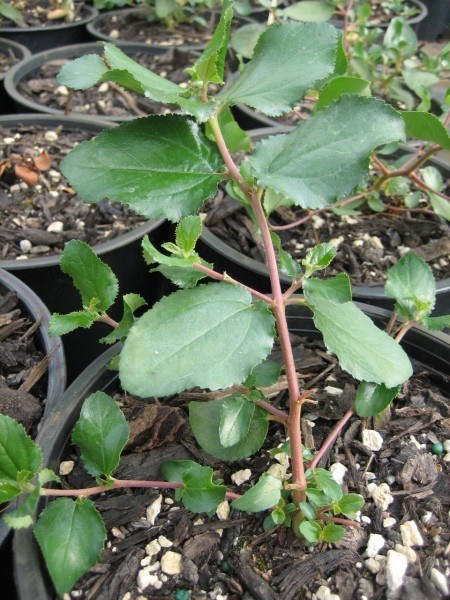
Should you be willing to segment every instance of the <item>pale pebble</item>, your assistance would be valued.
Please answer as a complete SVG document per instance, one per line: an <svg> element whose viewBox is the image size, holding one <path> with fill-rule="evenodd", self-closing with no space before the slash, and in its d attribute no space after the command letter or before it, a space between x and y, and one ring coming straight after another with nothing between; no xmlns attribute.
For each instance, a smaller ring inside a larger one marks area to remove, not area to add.
<svg viewBox="0 0 450 600"><path fill-rule="evenodd" d="M73 470L74 466L74 461L70 460L66 460L68 461L63 461L60 463L59 470L59 474L63 476L70 474Z"/></svg>
<svg viewBox="0 0 450 600"><path fill-rule="evenodd" d="M168 548L173 546L173 542L166 537L162 535L160 535L157 540L159 544L162 548Z"/></svg>
<svg viewBox="0 0 450 600"><path fill-rule="evenodd" d="M153 502L153 503L148 506L146 510L146 518L152 526L155 524L155 521L161 510L162 504L162 495L159 495Z"/></svg>
<svg viewBox="0 0 450 600"><path fill-rule="evenodd" d="M231 475L231 479L233 483L237 486L238 486L247 481L251 478L252 473L250 469L244 469L236 472Z"/></svg>
<svg viewBox="0 0 450 600"><path fill-rule="evenodd" d="M397 522L395 518L391 517L388 517L383 520L383 527L388 528L389 528L393 527L396 523Z"/></svg>
<svg viewBox="0 0 450 600"><path fill-rule="evenodd" d="M415 521L411 520L401 524L400 527L401 536L402 536L403 545L408 547L415 546L424 546L424 541Z"/></svg>
<svg viewBox="0 0 450 600"><path fill-rule="evenodd" d="M386 582L389 592L395 592L402 586L408 565L407 559L405 555L390 549L388 552L386 566Z"/></svg>
<svg viewBox="0 0 450 600"><path fill-rule="evenodd" d="M147 544L145 548L147 555L151 556L155 556L160 552L161 548L161 547L157 540L153 540Z"/></svg>
<svg viewBox="0 0 450 600"><path fill-rule="evenodd" d="M374 558L385 545L385 539L379 534L371 533L369 537L368 542L366 549L366 553L369 558Z"/></svg>
<svg viewBox="0 0 450 600"><path fill-rule="evenodd" d="M216 514L219 519L219 520L224 521L228 519L230 514L230 505L228 501L224 500L218 505L216 510Z"/></svg>
<svg viewBox="0 0 450 600"><path fill-rule="evenodd" d="M394 498L390 492L389 486L385 483L383 483L378 486L374 483L370 483L367 488L374 502L377 506L383 510L387 510L389 506L394 500Z"/></svg>
<svg viewBox="0 0 450 600"><path fill-rule="evenodd" d="M55 222L50 223L46 230L49 232L59 233L63 232L64 228L64 223L61 221L53 221Z"/></svg>
<svg viewBox="0 0 450 600"><path fill-rule="evenodd" d="M19 244L21 251L22 252L26 254L27 253L31 250L32 246L32 244L29 240L25 239L19 242Z"/></svg>
<svg viewBox="0 0 450 600"><path fill-rule="evenodd" d="M336 462L331 465L329 469L330 472L334 481L340 485L342 485L344 481L345 475L347 473L348 469L342 463Z"/></svg>
<svg viewBox="0 0 450 600"><path fill-rule="evenodd" d="M415 563L417 558L415 551L411 548L400 544L396 544L395 547L395 551L399 552L405 555L409 563Z"/></svg>
<svg viewBox="0 0 450 600"><path fill-rule="evenodd" d="M450 593L447 579L444 574L443 574L435 568L431 569L430 579L437 589L442 595L446 597L450 595Z"/></svg>
<svg viewBox="0 0 450 600"><path fill-rule="evenodd" d="M373 430L365 429L362 433L362 443L368 448L373 451L379 451L381 448L383 443L383 439L381 435L377 431Z"/></svg>
<svg viewBox="0 0 450 600"><path fill-rule="evenodd" d="M176 575L181 573L182 569L182 555L178 553L169 550L162 556L161 561L161 569L165 574L170 575Z"/></svg>

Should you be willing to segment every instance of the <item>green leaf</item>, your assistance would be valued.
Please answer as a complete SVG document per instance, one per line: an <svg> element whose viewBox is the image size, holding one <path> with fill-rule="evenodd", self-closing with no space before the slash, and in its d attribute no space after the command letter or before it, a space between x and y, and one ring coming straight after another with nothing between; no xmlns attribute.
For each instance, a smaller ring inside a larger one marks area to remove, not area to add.
<svg viewBox="0 0 450 600"><path fill-rule="evenodd" d="M367 198L367 203L370 209L375 212L382 212L385 210L385 206L378 194L372 194Z"/></svg>
<svg viewBox="0 0 450 600"><path fill-rule="evenodd" d="M185 507L192 512L199 513L205 512L210 516L214 514L219 504L223 501L226 491L226 487L222 485L217 485L212 482L213 468L202 466L192 461L186 460L180 461L167 461L162 465L161 470L164 477L169 481L183 483L184 487L182 490L182 500Z"/></svg>
<svg viewBox="0 0 450 600"><path fill-rule="evenodd" d="M18 483L11 482L3 480L0 480L0 503L8 502L19 495L24 492L23 486Z"/></svg>
<svg viewBox="0 0 450 600"><path fill-rule="evenodd" d="M323 529L321 535L322 539L330 543L335 543L339 541L343 537L345 533L345 529L343 526L330 522L328 522Z"/></svg>
<svg viewBox="0 0 450 600"><path fill-rule="evenodd" d="M254 367L266 357L272 348L274 333L274 317L264 302L253 302L250 293L242 287L224 283L211 283L192 289L180 290L163 299L141 317L133 326L124 345L120 360L120 378L124 389L139 396L166 396L197 386L215 390L242 383Z"/></svg>
<svg viewBox="0 0 450 600"><path fill-rule="evenodd" d="M318 112L311 118L302 122L290 133L278 135L264 139L256 145L254 155L249 159L256 173L259 186L268 187L292 200L293 203L304 208L324 208L349 194L367 176L370 155L375 148L393 141L404 139L404 123L398 113L391 107L379 100L352 95L341 97L338 101Z"/></svg>
<svg viewBox="0 0 450 600"><path fill-rule="evenodd" d="M11 494L13 492L14 484L18 482L25 483L33 478L40 466L42 461L42 454L38 445L33 442L26 432L23 426L8 416L0 414L0 478L2 485L0 496L3 502L10 499L19 494L16 493L10 497L6 497L8 489Z"/></svg>
<svg viewBox="0 0 450 600"><path fill-rule="evenodd" d="M97 300L96 307L100 310L105 311L113 304L118 292L118 282L116 277L110 267L99 259L91 248L85 243L79 240L71 240L65 247L60 260L60 266L61 270L72 278L74 285L81 294L83 307L87 309L90 305L93 299Z"/></svg>
<svg viewBox="0 0 450 600"><path fill-rule="evenodd" d="M319 22L328 21L332 16L334 12L334 8L331 2L316 0L302 0L304 1L293 4L281 12L284 16L297 21L308 22Z"/></svg>
<svg viewBox="0 0 450 600"><path fill-rule="evenodd" d="M333 511L335 515L342 513L346 516L351 519L355 518L358 511L363 507L365 502L363 497L360 494L351 493L343 496L333 507Z"/></svg>
<svg viewBox="0 0 450 600"><path fill-rule="evenodd" d="M404 256L392 267L387 271L387 281L385 287L386 295L390 298L394 298L396 302L395 306L398 313L410 320L419 320L424 316L428 316L431 312L434 306L436 292L435 281L431 268L422 259L411 252Z"/></svg>
<svg viewBox="0 0 450 600"><path fill-rule="evenodd" d="M40 497L40 488L37 487L30 492L17 509L4 514L4 520L7 525L15 529L20 529L29 527L33 524L35 511Z"/></svg>
<svg viewBox="0 0 450 600"><path fill-rule="evenodd" d="M224 0L222 4L222 9L220 19L212 37L205 47L201 55L191 70L193 81L201 81L206 83L210 82L214 83L223 84L223 79L226 53L229 40L231 23L233 18L233 4L232 0Z"/></svg>
<svg viewBox="0 0 450 600"><path fill-rule="evenodd" d="M314 479L318 488L321 489L332 502L337 502L341 499L343 495L342 490L340 486L332 477L331 473L325 469L319 468L313 470L314 475Z"/></svg>
<svg viewBox="0 0 450 600"><path fill-rule="evenodd" d="M414 111L405 111L401 113L405 123L407 135L413 138L428 142L433 142L438 144L444 148L450 150L450 136L443 124L435 115L424 112Z"/></svg>
<svg viewBox="0 0 450 600"><path fill-rule="evenodd" d="M225 106L218 112L218 122L224 139L228 149L231 152L243 151L248 152L251 148L252 144L250 136L238 125L229 107ZM215 143L215 137L209 122L206 125L206 135Z"/></svg>
<svg viewBox="0 0 450 600"><path fill-rule="evenodd" d="M0 14L7 19L12 21L16 23L23 21L23 16L21 12L10 4L5 2L0 2Z"/></svg>
<svg viewBox="0 0 450 600"><path fill-rule="evenodd" d="M245 66L239 77L217 97L219 101L231 104L242 102L268 115L277 116L289 111L301 100L308 89L331 74L335 64L338 35L334 28L326 24L308 23L304 24L292 23L271 25L259 38L252 58Z"/></svg>
<svg viewBox="0 0 450 600"><path fill-rule="evenodd" d="M326 494L321 490L314 488L308 487L306 491L307 498L317 507L320 508L326 506L330 504L330 500Z"/></svg>
<svg viewBox="0 0 450 600"><path fill-rule="evenodd" d="M244 384L247 387L268 387L276 383L280 376L282 365L269 359L266 359L252 370L250 375L247 379Z"/></svg>
<svg viewBox="0 0 450 600"><path fill-rule="evenodd" d="M409 24L402 17L396 17L390 21L383 40L383 44L386 48L393 49L397 49L400 51L402 58L407 58L415 54L418 49L418 42L416 34Z"/></svg>
<svg viewBox="0 0 450 600"><path fill-rule="evenodd" d="M176 115L163 116L152 116L131 121L105 131L94 139L80 144L66 156L61 165L62 171L79 195L88 203L95 203L107 198L127 204L137 213L152 218L165 217L175 222L185 215L195 213L206 199L214 196L218 184L224 177L218 172L222 167L222 160L218 151L201 132L197 124L187 119Z"/></svg>
<svg viewBox="0 0 450 600"><path fill-rule="evenodd" d="M349 276L345 273L341 273L334 277L326 279L311 278L306 280L303 285L303 289L307 298L310 295L316 293L329 300L340 303L349 302L352 298L351 286Z"/></svg>
<svg viewBox="0 0 450 600"><path fill-rule="evenodd" d="M301 533L309 542L314 543L319 541L321 537L322 527L319 521L304 521L299 525L299 530Z"/></svg>
<svg viewBox="0 0 450 600"><path fill-rule="evenodd" d="M380 413L389 405L399 392L399 386L392 388L388 388L382 384L375 384L362 381L358 388L355 400L355 410L359 417L368 417L376 415Z"/></svg>
<svg viewBox="0 0 450 600"><path fill-rule="evenodd" d="M388 181L385 189L387 196L404 196L410 192L410 187L411 183L409 178L400 176L401 177L394 177Z"/></svg>
<svg viewBox="0 0 450 600"><path fill-rule="evenodd" d="M302 264L305 268L305 276L308 277L315 271L324 269L329 265L336 255L337 250L335 245L331 243L321 243L309 250L304 260L302 260Z"/></svg>
<svg viewBox="0 0 450 600"><path fill-rule="evenodd" d="M275 210L279 207L284 206L292 206L292 201L286 198L281 194L275 193L272 189L267 189L264 195L263 203L266 214L269 215Z"/></svg>
<svg viewBox="0 0 450 600"><path fill-rule="evenodd" d="M134 312L138 309L147 304L145 300L140 295L131 293L123 296L123 316L117 327L112 330L109 334L100 340L103 343L107 343L109 344L124 340L128 334L131 327L135 321Z"/></svg>
<svg viewBox="0 0 450 600"><path fill-rule="evenodd" d="M176 228L176 242L177 246L187 253L189 253L193 251L202 231L202 223L200 217L192 215L184 218L179 222Z"/></svg>
<svg viewBox="0 0 450 600"><path fill-rule="evenodd" d="M106 475L108 478L118 466L121 453L129 437L130 429L123 413L113 399L102 391L92 394L84 401L79 419L72 433L73 442L78 445L81 451L81 457L88 472L94 476Z"/></svg>
<svg viewBox="0 0 450 600"><path fill-rule="evenodd" d="M271 515L272 520L275 525L279 525L283 524L286 518L286 516L282 508L277 508L272 511L270 517Z"/></svg>
<svg viewBox="0 0 450 600"><path fill-rule="evenodd" d="M204 451L221 460L228 461L234 461L250 456L260 449L266 437L268 428L268 412L256 405L247 435L234 446L224 447L220 442L220 428L221 412L224 399L218 399L207 402L189 402L189 418L192 431L198 443Z"/></svg>
<svg viewBox="0 0 450 600"><path fill-rule="evenodd" d="M89 500L75 501L68 498L52 501L43 511L34 529L34 533L45 559L45 561L58 595L70 592L73 586L80 577L97 563L106 538L106 532L102 519L97 511L93 502Z"/></svg>
<svg viewBox="0 0 450 600"><path fill-rule="evenodd" d="M362 96L369 97L371 94L369 81L355 77L345 76L340 76L334 78L325 85L320 92L316 107L319 110L324 108L345 94L356 94Z"/></svg>
<svg viewBox="0 0 450 600"><path fill-rule="evenodd" d="M57 76L57 80L60 85L64 85L75 90L85 90L93 86L99 82L108 69L100 55L96 54L89 54L65 63Z"/></svg>
<svg viewBox="0 0 450 600"><path fill-rule="evenodd" d="M304 501L300 502L299 506L301 510L304 514L308 520L315 520L317 517L316 511L313 505L308 502Z"/></svg>
<svg viewBox="0 0 450 600"><path fill-rule="evenodd" d="M68 333L80 327L85 328L89 328L96 320L94 316L86 311L74 311L74 312L63 315L57 313L53 313L49 324L49 332L51 336L60 336Z"/></svg>
<svg viewBox="0 0 450 600"><path fill-rule="evenodd" d="M346 75L348 68L348 61L346 53L344 49L343 40L343 33L340 31L338 31L338 42L336 54L336 62L334 71L333 75L335 76Z"/></svg>
<svg viewBox="0 0 450 600"><path fill-rule="evenodd" d="M59 482L60 480L59 476L52 470L47 468L43 468L45 469L40 470L38 474L38 481L40 486L42 486L49 482Z"/></svg>
<svg viewBox="0 0 450 600"><path fill-rule="evenodd" d="M432 207L436 214L443 217L448 221L450 221L450 202L447 200L436 194L428 193Z"/></svg>
<svg viewBox="0 0 450 600"><path fill-rule="evenodd" d="M444 182L441 173L435 168L430 166L425 168L421 171L423 179L426 185L435 190L440 191L444 189ZM425 191L430 200L432 206L435 212L450 222L450 202L440 196L429 191Z"/></svg>
<svg viewBox="0 0 450 600"><path fill-rule="evenodd" d="M314 313L313 320L317 328L322 332L325 344L329 351L337 355L340 366L358 380L384 384L390 388L400 385L412 375L412 369L410 361L401 347L383 331L377 328L371 319L367 316L352 302L346 302L340 303L332 301L317 293L309 293L305 290L306 298Z"/></svg>
<svg viewBox="0 0 450 600"><path fill-rule="evenodd" d="M272 242L277 250L279 270L281 275L289 276L294 282L299 278L301 273L301 269L299 263L287 252L282 248L280 237L274 232L272 230L270 233Z"/></svg>
<svg viewBox="0 0 450 600"><path fill-rule="evenodd" d="M223 447L230 447L240 443L248 434L255 409L255 404L244 397L240 396L232 396L224 400L221 407L219 431L219 436L220 442Z"/></svg>
<svg viewBox="0 0 450 600"><path fill-rule="evenodd" d="M266 29L265 25L258 23L248 23L237 29L235 33L231 36L230 45L233 50L244 58L249 59L252 57L255 47L260 36Z"/></svg>
<svg viewBox="0 0 450 600"><path fill-rule="evenodd" d="M256 484L241 496L233 501L231 505L234 508L243 511L253 513L260 512L276 505L281 497L281 493L282 483L279 479L272 476L265 472Z"/></svg>
<svg viewBox="0 0 450 600"><path fill-rule="evenodd" d="M450 328L450 315L445 315L437 317L426 317L422 319L421 324L427 328L427 329L440 331L446 328Z"/></svg>

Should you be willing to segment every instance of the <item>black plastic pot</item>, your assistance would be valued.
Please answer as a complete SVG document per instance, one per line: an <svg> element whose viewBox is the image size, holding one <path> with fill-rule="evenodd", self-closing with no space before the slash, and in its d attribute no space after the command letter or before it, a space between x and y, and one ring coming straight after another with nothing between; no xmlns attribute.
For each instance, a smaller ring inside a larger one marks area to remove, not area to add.
<svg viewBox="0 0 450 600"><path fill-rule="evenodd" d="M101 24L109 21L117 16L129 15L133 18L135 17L140 22L145 22L148 10L140 8L131 8L109 11L101 14L88 24L87 28L92 37L96 39L117 44L127 43L126 40L116 39L102 33L99 29ZM175 47L201 51L205 47L206 42L197 44L183 44ZM149 48L149 47L166 49L170 46L162 44L148 44L140 41L135 43L139 46ZM251 22L251 19L244 17L236 17L242 25ZM217 21L220 12L214 11L217 15ZM148 21L148 26L151 27L152 23ZM210 12L206 17L209 18Z"/></svg>
<svg viewBox="0 0 450 600"><path fill-rule="evenodd" d="M66 44L82 42L91 39L86 28L87 24L98 15L98 11L92 7L85 5L82 9L80 19L71 23L63 23L50 25L46 27L0 27L0 36L6 38L10 39L26 46L33 53L42 51L48 49L58 47L62 41Z"/></svg>
<svg viewBox="0 0 450 600"><path fill-rule="evenodd" d="M44 464L51 468L57 468L63 456L66 446L70 440L71 431L77 419L84 400L88 395L96 391L115 392L118 385L117 375L105 369L111 359L120 349L119 345L110 349L87 368L67 390L60 405L59 409L47 423L37 439L43 450ZM38 547L30 530L19 530L14 535L14 571L18 596L18 600L53 600L55 596L43 565ZM440 333L433 333L421 328L412 328L402 341L402 345L411 358L423 364L427 370L440 371L446 375L450 375L450 356L449 351L450 337ZM298 335L320 337L312 321L311 312L303 307L290 306L288 310L290 331ZM378 308L359 305L380 327L388 322L390 314Z"/></svg>
<svg viewBox="0 0 450 600"><path fill-rule="evenodd" d="M427 6L428 14L424 20L420 22L418 29L418 35L420 40L434 41L438 36L449 32L450 28L450 4L449 0L423 0L423 3Z"/></svg>
<svg viewBox="0 0 450 600"><path fill-rule="evenodd" d="M5 78L4 86L7 93L14 103L17 111L22 112L44 113L51 115L65 115L64 110L45 106L22 95L18 89L18 85L31 74L39 70L46 62L65 59L70 60L89 54L102 54L103 48L101 44L94 42L90 43L64 46L36 54L12 68ZM167 47L155 48L134 43L120 44L121 49L128 55L143 53L151 55L158 55L167 52ZM136 115L115 116L101 115L86 115L72 111L71 116L105 120L113 123L136 118Z"/></svg>
<svg viewBox="0 0 450 600"><path fill-rule="evenodd" d="M199 254L206 260L213 263L218 271L226 273L239 281L265 293L269 293L271 289L268 271L266 265L237 251L223 241L208 229L204 228L198 246ZM383 308L392 309L393 301L385 295L384 288L380 286L352 286L354 300ZM436 282L436 303L433 315L450 314L450 277ZM258 141L268 136L287 132L293 128L262 128L248 132L254 141ZM443 172L444 180L450 177L450 165L442 160L434 157L429 162ZM281 282L287 286L291 285L291 280L285 276L281 276ZM404 150L411 151L407 146L403 146Z"/></svg>
<svg viewBox="0 0 450 600"><path fill-rule="evenodd" d="M154 244L169 240L168 225L162 220L145 222L135 229L111 240L97 244L94 249L98 256L111 267L118 277L121 295L132 292L141 294L150 305L159 299L163 293L165 280L157 274L149 274L149 270L143 260L140 242L143 236L148 234ZM69 277L59 269L59 257L55 256L18 260L0 261L0 267L13 273L35 291L43 300L51 312L66 313L81 308L81 300ZM110 329L102 324L95 324L91 329L72 332L64 336L63 340L68 364L68 382L72 381L104 348L97 340ZM32 115L28 114L0 118L0 124L12 126L18 123L38 123L53 128L62 124L65 129L82 128L92 132L93 136L112 124L93 119L69 117L52 117L45 115ZM121 303L117 302L110 312L113 319L121 318Z"/></svg>
<svg viewBox="0 0 450 600"><path fill-rule="evenodd" d="M0 38L0 52L4 54L11 52L15 55L20 62L32 55L30 51L23 45L8 39ZM7 94L4 87L3 81L7 73L0 73L0 114L9 114L13 109L13 104L10 98Z"/></svg>
<svg viewBox="0 0 450 600"><path fill-rule="evenodd" d="M31 321L40 323L37 333L38 342L41 350L44 354L49 356L47 375L47 392L43 416L41 422L41 427L54 411L58 412L58 407L66 386L66 363L61 338L48 336L48 326L50 314L46 306L36 294L17 277L0 268L0 291L4 293L8 291L14 291L19 299L21 310L28 316ZM5 542L10 532L10 528L1 519L0 524L0 549Z"/></svg>

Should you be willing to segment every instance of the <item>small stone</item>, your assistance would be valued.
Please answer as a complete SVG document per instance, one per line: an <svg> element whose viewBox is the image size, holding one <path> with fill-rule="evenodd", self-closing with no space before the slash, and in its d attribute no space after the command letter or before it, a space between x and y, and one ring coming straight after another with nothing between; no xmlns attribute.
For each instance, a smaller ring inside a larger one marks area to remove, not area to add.
<svg viewBox="0 0 450 600"><path fill-rule="evenodd" d="M116 29L114 29L110 31L108 35L113 39L119 39L120 37L120 31Z"/></svg>
<svg viewBox="0 0 450 600"><path fill-rule="evenodd" d="M216 510L216 514L219 519L219 520L224 521L228 519L230 514L230 506L228 501L224 499L218 506Z"/></svg>
<svg viewBox="0 0 450 600"><path fill-rule="evenodd" d="M362 247L364 244L364 240L360 239L357 239L353 241L353 246L356 247Z"/></svg>
<svg viewBox="0 0 450 600"><path fill-rule="evenodd" d="M384 247L379 237L375 236L371 236L370 241L374 246L380 249L384 249Z"/></svg>
<svg viewBox="0 0 450 600"><path fill-rule="evenodd" d="M182 573L182 555L178 553L172 551L168 551L161 557L161 568L164 573L168 575L176 575Z"/></svg>
<svg viewBox="0 0 450 600"><path fill-rule="evenodd" d="M103 82L97 89L99 93L106 93L109 89L109 85L107 82Z"/></svg>
<svg viewBox="0 0 450 600"><path fill-rule="evenodd" d="M144 567L149 566L152 559L152 557L147 555L147 556L144 557L140 562L141 567Z"/></svg>
<svg viewBox="0 0 450 600"><path fill-rule="evenodd" d="M343 393L343 389L331 386L327 386L324 388L324 392L330 395L335 396L341 396Z"/></svg>
<svg viewBox="0 0 450 600"><path fill-rule="evenodd" d="M397 248L400 257L402 257L410 252L411 248L406 246L400 245Z"/></svg>
<svg viewBox="0 0 450 600"><path fill-rule="evenodd" d="M375 534L371 533L369 537L367 546L366 551L367 557L371 558L375 557L384 546L385 544L385 539L379 534Z"/></svg>
<svg viewBox="0 0 450 600"><path fill-rule="evenodd" d="M330 472L334 481L340 485L342 485L343 484L345 475L348 470L344 465L338 462L332 464L329 469Z"/></svg>
<svg viewBox="0 0 450 600"><path fill-rule="evenodd" d="M361 522L365 524L371 524L372 521L370 517L366 516L362 516L361 518Z"/></svg>
<svg viewBox="0 0 450 600"><path fill-rule="evenodd" d="M371 472L366 472L365 475L366 480L370 481L376 479L377 477L375 473Z"/></svg>
<svg viewBox="0 0 450 600"><path fill-rule="evenodd" d="M73 470L74 466L74 461L70 460L66 461L62 461L60 464L59 469L59 474L63 476L70 474Z"/></svg>
<svg viewBox="0 0 450 600"><path fill-rule="evenodd" d="M152 504L147 507L146 512L146 518L149 522L151 525L155 525L155 521L161 510L162 504L162 495L159 495L153 502Z"/></svg>
<svg viewBox="0 0 450 600"><path fill-rule="evenodd" d="M53 142L58 140L59 138L57 131L49 130L45 132L44 137L46 141Z"/></svg>
<svg viewBox="0 0 450 600"><path fill-rule="evenodd" d="M45 245L36 245L38 246L33 246L30 251L30 254L44 254L51 251L50 247Z"/></svg>
<svg viewBox="0 0 450 600"><path fill-rule="evenodd" d="M27 260L29 257L25 255L20 255L16 257L16 260Z"/></svg>
<svg viewBox="0 0 450 600"><path fill-rule="evenodd" d="M426 524L430 521L433 516L433 514L431 511L427 511L421 518L421 522L424 524Z"/></svg>
<svg viewBox="0 0 450 600"><path fill-rule="evenodd" d="M388 485L392 485L394 484L396 480L395 476L390 474L391 475L386 476L386 482Z"/></svg>
<svg viewBox="0 0 450 600"><path fill-rule="evenodd" d="M424 541L415 521L410 520L400 525L400 529L402 537L403 545L410 547L413 546L424 546Z"/></svg>
<svg viewBox="0 0 450 600"><path fill-rule="evenodd" d="M29 240L25 239L19 242L19 245L22 252L26 254L27 253L31 250L32 246L32 244Z"/></svg>
<svg viewBox="0 0 450 600"><path fill-rule="evenodd" d="M151 574L149 567L145 567L138 572L137 581L137 585L140 590L144 591L147 587L151 586L158 589L162 586L162 582L158 578L156 575Z"/></svg>
<svg viewBox="0 0 450 600"><path fill-rule="evenodd" d="M365 566L366 566L371 573L375 575L380 572L382 566L380 562L371 557L364 561Z"/></svg>
<svg viewBox="0 0 450 600"><path fill-rule="evenodd" d="M326 586L323 585L319 587L319 588L315 593L317 600L328 600L331 594L331 590Z"/></svg>
<svg viewBox="0 0 450 600"><path fill-rule="evenodd" d="M415 552L412 548L407 547L400 544L396 544L395 547L395 551L399 552L405 555L409 563L415 563L417 558L417 556Z"/></svg>
<svg viewBox="0 0 450 600"><path fill-rule="evenodd" d="M155 556L160 552L161 548L160 544L157 540L153 540L147 544L145 548L146 554L149 556Z"/></svg>
<svg viewBox="0 0 450 600"><path fill-rule="evenodd" d="M341 217L342 221L343 221L350 225L354 225L358 223L358 220L353 217L352 217L349 215L344 215Z"/></svg>
<svg viewBox="0 0 450 600"><path fill-rule="evenodd" d="M159 536L157 541L162 548L168 548L173 546L173 542L166 537L162 535L160 536Z"/></svg>
<svg viewBox="0 0 450 600"><path fill-rule="evenodd" d="M274 464L272 464L267 471L268 474L280 480L280 481L284 481L286 478L286 468L282 465L278 463Z"/></svg>
<svg viewBox="0 0 450 600"><path fill-rule="evenodd" d="M4 144L9 145L11 145L15 143L15 138L13 137L4 137L3 140Z"/></svg>
<svg viewBox="0 0 450 600"><path fill-rule="evenodd" d="M443 574L435 568L431 569L430 579L440 593L446 598L450 593L447 580L444 574Z"/></svg>
<svg viewBox="0 0 450 600"><path fill-rule="evenodd" d="M168 505L172 505L174 504L174 500L172 498L168 497L164 499L164 503Z"/></svg>
<svg viewBox="0 0 450 600"><path fill-rule="evenodd" d="M431 449L434 454L438 455L442 454L444 449L442 444L440 442L436 442L438 443L433 444Z"/></svg>
<svg viewBox="0 0 450 600"><path fill-rule="evenodd" d="M450 439L446 439L443 444L443 448L446 452L450 452Z"/></svg>
<svg viewBox="0 0 450 600"><path fill-rule="evenodd" d="M50 192L49 190L49 196L51 196L53 198L58 199L60 196L59 192L55 190L51 190Z"/></svg>
<svg viewBox="0 0 450 600"><path fill-rule="evenodd" d="M50 177L51 177L53 181L58 182L61 180L61 174L59 171L52 169L48 171L48 173Z"/></svg>
<svg viewBox="0 0 450 600"><path fill-rule="evenodd" d="M323 219L318 215L313 215L311 218L313 225L314 229L319 229L325 224L325 220Z"/></svg>
<svg viewBox="0 0 450 600"><path fill-rule="evenodd" d="M337 248L335 249L339 248L339 247L345 239L344 236L338 236L338 237L330 239L329 242L330 243L332 244Z"/></svg>
<svg viewBox="0 0 450 600"><path fill-rule="evenodd" d="M362 443L368 448L373 451L379 451L381 448L383 443L383 439L381 435L377 431L373 430L365 429L362 434Z"/></svg>
<svg viewBox="0 0 450 600"><path fill-rule="evenodd" d="M247 481L251 478L252 473L250 469L243 469L232 474L231 477L232 482L237 486L238 486Z"/></svg>
<svg viewBox="0 0 450 600"><path fill-rule="evenodd" d="M65 85L61 85L56 88L55 93L56 94L60 95L67 96L69 95L69 91L67 87Z"/></svg>
<svg viewBox="0 0 450 600"><path fill-rule="evenodd" d="M64 223L61 221L54 221L47 227L47 231L49 232L60 233L64 230Z"/></svg>
<svg viewBox="0 0 450 600"><path fill-rule="evenodd" d="M443 460L446 462L450 462L450 452L448 452L448 453L444 455Z"/></svg>
<svg viewBox="0 0 450 600"><path fill-rule="evenodd" d="M376 506L377 506L383 510L387 510L389 506L394 500L394 498L390 492L389 486L385 483L383 483L378 486L374 483L369 483L367 488Z"/></svg>
<svg viewBox="0 0 450 600"><path fill-rule="evenodd" d="M393 527L396 523L397 522L395 518L391 517L388 517L383 520L383 527L388 528L389 528Z"/></svg>
<svg viewBox="0 0 450 600"><path fill-rule="evenodd" d="M392 550L388 551L386 566L386 582L389 592L395 592L402 586L408 564L407 557L403 554Z"/></svg>
<svg viewBox="0 0 450 600"><path fill-rule="evenodd" d="M125 536L123 532L117 527L113 527L111 530L112 535L117 538L121 539L125 539Z"/></svg>

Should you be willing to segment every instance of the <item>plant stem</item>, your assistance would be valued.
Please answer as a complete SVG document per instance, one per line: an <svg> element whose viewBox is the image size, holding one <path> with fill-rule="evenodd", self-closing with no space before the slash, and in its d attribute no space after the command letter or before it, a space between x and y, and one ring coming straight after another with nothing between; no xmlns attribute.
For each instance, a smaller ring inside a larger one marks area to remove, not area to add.
<svg viewBox="0 0 450 600"><path fill-rule="evenodd" d="M271 414L275 416L282 422L286 424L288 420L288 414L283 411L280 410L266 402L262 400L255 400L254 403L264 409Z"/></svg>
<svg viewBox="0 0 450 600"><path fill-rule="evenodd" d="M211 269L199 263L195 263L191 266L204 273L213 279L227 282L228 283L236 285L242 285L246 289L253 295L263 301L270 304L273 302L272 298L244 284L243 284L229 276L228 274L224 273L222 274Z"/></svg>
<svg viewBox="0 0 450 600"><path fill-rule="evenodd" d="M332 522L344 525L356 527L361 527L360 523L356 522L356 521L339 518L334 517L325 515L321 515L319 518L326 521L332 521Z"/></svg>
<svg viewBox="0 0 450 600"><path fill-rule="evenodd" d="M424 164L430 157L441 149L441 147L435 144L430 147L422 156L418 156L414 162L410 163L410 161L402 168L390 171L376 157L374 160L375 165L382 171L382 174L375 184L373 189L379 190L385 181L394 177L401 176L409 176L414 182L414 171Z"/></svg>
<svg viewBox="0 0 450 600"><path fill-rule="evenodd" d="M445 200L450 201L450 197L447 195L439 191L435 190L424 183L417 175L411 173L410 177L417 187L421 188L422 190L430 192L445 199Z"/></svg>
<svg viewBox="0 0 450 600"><path fill-rule="evenodd" d="M98 322L102 322L107 324L114 328L117 328L119 325L119 323L114 320L105 313L103 313L97 320Z"/></svg>
<svg viewBox="0 0 450 600"><path fill-rule="evenodd" d="M266 262L268 267L273 298L272 307L277 326L280 345L283 357L289 392L289 401L290 405L289 416L287 423L290 439L292 455L292 472L293 482L299 484L301 488L293 493L293 499L296 504L305 498L306 481L304 471L300 423L302 402L299 402L300 394L294 358L289 333L286 316L284 299L281 287L276 254L271 238L270 231L261 201L263 189L253 192L241 184L242 177L228 150L216 117L214 116L209 122L215 137L219 151L232 177L238 182L248 198L253 210L260 228L266 255Z"/></svg>
<svg viewBox="0 0 450 600"><path fill-rule="evenodd" d="M395 338L395 341L399 343L410 329L416 325L416 321L407 321L401 328L397 334Z"/></svg>
<svg viewBox="0 0 450 600"><path fill-rule="evenodd" d="M309 468L315 468L326 452L329 448L335 441L345 425L354 413L354 410L352 406L345 414L332 430L320 449L313 459L310 463Z"/></svg>

